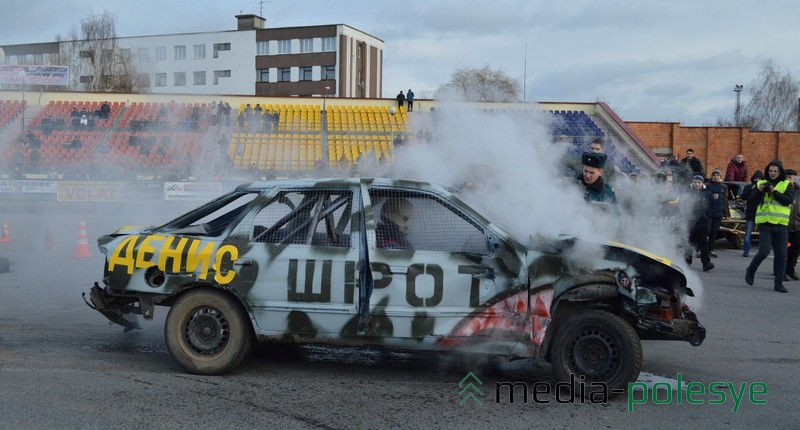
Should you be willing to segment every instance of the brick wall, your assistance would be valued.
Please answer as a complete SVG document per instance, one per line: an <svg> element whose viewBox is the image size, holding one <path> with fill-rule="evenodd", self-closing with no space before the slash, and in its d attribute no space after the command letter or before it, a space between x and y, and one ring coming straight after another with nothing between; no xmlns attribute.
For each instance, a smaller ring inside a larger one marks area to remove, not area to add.
<svg viewBox="0 0 800 430"><path fill-rule="evenodd" d="M782 160L785 167L800 170L800 132L766 132L750 131L746 128L726 127L684 127L677 123L655 122L625 122L650 149L669 150L682 158L687 148L692 148L705 167L707 176L716 166L724 172L731 158L738 153L742 153L748 165L750 175L756 170L763 170L768 163L776 158Z"/></svg>

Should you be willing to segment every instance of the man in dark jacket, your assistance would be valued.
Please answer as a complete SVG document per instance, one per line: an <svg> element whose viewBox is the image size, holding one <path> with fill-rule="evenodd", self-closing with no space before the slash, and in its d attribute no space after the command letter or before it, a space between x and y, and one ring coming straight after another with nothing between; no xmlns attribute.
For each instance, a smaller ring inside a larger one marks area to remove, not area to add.
<svg viewBox="0 0 800 430"><path fill-rule="evenodd" d="M774 160L765 167L765 178L756 184L759 196L755 222L759 230L759 251L753 258L745 273L745 283L753 286L755 273L763 260L769 255L770 251L774 252L773 266L774 280L774 290L783 293L789 292L783 285L787 259L788 231L788 226L792 204L794 200L795 189L786 178L782 161Z"/></svg>
<svg viewBox="0 0 800 430"><path fill-rule="evenodd" d="M742 182L747 181L748 175L748 169L746 161L744 159L742 154L738 154L732 158L727 167L725 177L725 181Z"/></svg>
<svg viewBox="0 0 800 430"><path fill-rule="evenodd" d="M795 267L800 255L800 186L796 183L797 173L794 169L786 169L785 173L790 183L790 187L794 188L794 198L790 213L790 217L788 227L788 240L789 246L787 253L786 276L791 279L800 281L800 277L797 276Z"/></svg>
<svg viewBox="0 0 800 430"><path fill-rule="evenodd" d="M687 264L691 265L693 252L692 245L700 251L700 255L703 271L708 271L714 268L714 264L710 262L708 247L708 233L710 225L710 218L711 195L705 188L703 176L695 175L692 180L690 187L690 191L682 196L679 203L682 207L682 212L688 216L689 242L691 245L685 248L684 255Z"/></svg>
<svg viewBox="0 0 800 430"><path fill-rule="evenodd" d="M741 194L741 198L746 202L745 215L745 235L743 240L742 257L749 257L749 253L751 248L751 241L752 233L755 228L755 218L756 208L758 204L758 200L760 196L755 186L757 182L763 179L763 174L760 170L756 170L750 180L751 183L745 186Z"/></svg>
<svg viewBox="0 0 800 430"><path fill-rule="evenodd" d="M605 154L601 153L584 152L582 155L583 173L577 178L584 190L584 197L587 202L595 202L606 203L616 205L616 195L613 189L603 181L603 169L607 158Z"/></svg>
<svg viewBox="0 0 800 430"><path fill-rule="evenodd" d="M682 186L690 181L693 176L699 175L705 178L705 172L701 161L695 157L693 149L690 148L686 150L686 157L681 160L678 167L678 173L679 185Z"/></svg>
<svg viewBox="0 0 800 430"><path fill-rule="evenodd" d="M722 182L722 176L720 170L714 168L710 180L705 184L707 189L711 195L711 202L710 213L711 221L708 235L708 241L709 255L714 258L717 258L717 254L714 252L715 244L722 220L730 217L729 209L728 205L727 188Z"/></svg>

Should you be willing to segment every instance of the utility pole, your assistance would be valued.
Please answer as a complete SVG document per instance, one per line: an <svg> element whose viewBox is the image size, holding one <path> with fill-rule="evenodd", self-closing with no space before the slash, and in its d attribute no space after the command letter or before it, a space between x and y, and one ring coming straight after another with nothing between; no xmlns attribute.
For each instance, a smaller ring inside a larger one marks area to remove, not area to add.
<svg viewBox="0 0 800 430"><path fill-rule="evenodd" d="M738 128L740 125L740 120L741 110L740 95L743 89L743 85L735 85L734 90L736 95L735 104L734 125Z"/></svg>

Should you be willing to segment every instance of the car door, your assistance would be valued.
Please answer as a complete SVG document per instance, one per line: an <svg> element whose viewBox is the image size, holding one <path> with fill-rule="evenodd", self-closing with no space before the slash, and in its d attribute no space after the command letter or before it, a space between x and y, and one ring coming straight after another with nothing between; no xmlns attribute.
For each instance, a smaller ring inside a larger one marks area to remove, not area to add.
<svg viewBox="0 0 800 430"><path fill-rule="evenodd" d="M429 342L440 342L452 336L459 336L458 326L502 297L514 294L527 294L527 286L520 283L520 271L525 271L524 266L510 245L498 239L482 218L477 217L448 195L419 189L400 189L376 185L369 187L367 195L367 239L373 279L373 290L369 301L370 325L368 332L373 335L400 339L410 343ZM509 341L505 348L512 348L516 341ZM514 315L500 315L501 319Z"/></svg>
<svg viewBox="0 0 800 430"><path fill-rule="evenodd" d="M254 210L241 224L237 234L247 238L247 245L243 246L236 264L242 266L239 287L252 311L257 333L273 336L296 336L308 338L330 338L341 334L357 312L357 274L359 224L352 224L355 208L359 207L360 196L349 186L335 187L277 188L264 198L263 206Z"/></svg>

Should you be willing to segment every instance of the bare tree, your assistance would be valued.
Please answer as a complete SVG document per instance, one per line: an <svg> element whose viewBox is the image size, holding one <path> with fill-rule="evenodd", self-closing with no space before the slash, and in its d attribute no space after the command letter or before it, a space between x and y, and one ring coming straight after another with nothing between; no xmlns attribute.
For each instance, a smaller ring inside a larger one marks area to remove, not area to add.
<svg viewBox="0 0 800 430"><path fill-rule="evenodd" d="M73 29L67 37L56 36L56 40L63 42L60 50L61 64L70 66L71 70L72 87L88 91L139 92L143 92L149 89L149 85L143 85L137 71L136 65L129 51L119 49L117 45L116 22L115 16L106 10L99 14L92 13L81 21L80 31Z"/></svg>
<svg viewBox="0 0 800 430"><path fill-rule="evenodd" d="M444 98L448 93L455 92L464 100L471 101L511 102L520 100L520 86L519 82L511 78L503 70L493 69L486 65L479 69L464 68L457 70L453 73L449 82L441 86L436 92L436 98Z"/></svg>
<svg viewBox="0 0 800 430"><path fill-rule="evenodd" d="M752 130L771 131L782 131L795 130L797 126L797 103L800 92L800 83L794 80L789 72L784 72L771 61L767 61L762 67L758 77L750 85L747 89L749 101L742 107L739 126L748 127Z"/></svg>

